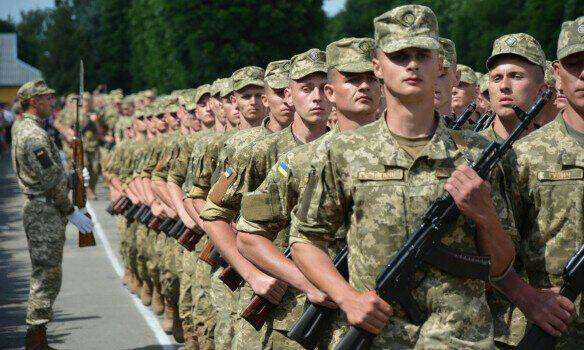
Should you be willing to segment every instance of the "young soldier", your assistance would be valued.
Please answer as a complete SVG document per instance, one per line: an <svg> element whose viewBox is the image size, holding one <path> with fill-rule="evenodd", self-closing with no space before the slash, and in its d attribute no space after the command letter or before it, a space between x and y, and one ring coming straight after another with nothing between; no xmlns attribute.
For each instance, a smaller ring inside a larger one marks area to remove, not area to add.
<svg viewBox="0 0 584 350"><path fill-rule="evenodd" d="M327 134L312 142L299 146L284 154L272 168L257 190L244 195L242 202L241 215L237 225L239 233L237 239L240 252L262 270L292 286L274 314L273 329L269 342L270 346L275 349L293 349L301 347L283 336L299 318L303 309L305 297L294 290L305 294L310 301L318 303L325 303L325 295L306 279L291 260L287 259L281 252L289 245L288 228L290 221L290 214L296 203L309 175L310 163L315 155L313 150L320 144L328 142L340 132L351 130L374 121L380 101L380 85L373 73L371 58L374 42L368 38L346 38L328 45L326 51L328 75L328 82L325 86L325 93L329 101L337 107L337 122ZM305 110L303 103L309 102L300 98L295 90L291 90L291 96L297 110ZM323 334L323 339L330 339L327 335Z"/></svg>
<svg viewBox="0 0 584 350"><path fill-rule="evenodd" d="M541 127L552 121L558 114L561 109L555 102L557 98L558 94L556 87L556 80L554 74L553 62L546 60L545 75L545 82L548 89L553 92L553 102L546 104L536 119L535 124L536 129Z"/></svg>
<svg viewBox="0 0 584 350"><path fill-rule="evenodd" d="M452 88L458 84L459 74L456 68L457 66L457 58L455 45L453 41L445 38L439 38L439 42L441 46L440 52L443 59L443 64L444 68L436 83L434 98L435 104L435 108L440 115L444 117L448 125L452 124L457 116L453 116L452 101Z"/></svg>
<svg viewBox="0 0 584 350"><path fill-rule="evenodd" d="M443 243L475 254L479 251L491 257L491 277L503 276L513 262L514 254L513 245L498 218L508 216L503 199L494 190L495 206L488 182L479 178L460 155L461 149L476 156L485 145L484 140L471 133L449 130L435 113L434 90L437 78L443 73L442 60L439 55L438 26L434 13L426 6L408 5L393 9L376 18L374 22L377 51L373 63L376 76L383 80L388 109L381 119L354 131L340 134L326 147L319 147L315 171L299 200L299 209L293 213L291 231L294 260L306 277L331 298L345 313L350 324L376 334L372 349L423 348L493 348L492 327L482 281L452 276L427 265L421 267L416 279L413 295L417 303L428 311L429 316L420 327L412 323L398 304L388 304L373 291L376 276L417 227L428 206L446 189L453 197L462 215L454 225L454 230L443 239ZM347 225L349 283L334 268L326 250L336 237L337 231L343 225Z"/></svg>
<svg viewBox="0 0 584 350"><path fill-rule="evenodd" d="M457 71L460 78L457 85L453 86L452 91L452 107L455 116L460 116L469 104L473 102L477 97L478 92L477 79L475 73L470 67L461 64L457 64ZM476 121L478 116L475 112L467 122L471 127Z"/></svg>
<svg viewBox="0 0 584 350"><path fill-rule="evenodd" d="M492 109L491 108L488 86L489 78L488 73L482 75L478 82L479 92L476 99L477 105L477 111L482 115Z"/></svg>
<svg viewBox="0 0 584 350"><path fill-rule="evenodd" d="M582 302L576 309L571 301L556 294L562 283L562 272L568 260L584 243L584 225L582 204L584 199L584 16L572 21L564 22L559 36L557 54L558 60L554 64L555 75L566 96L568 104L553 121L529 135L516 144L517 172L513 178L519 202L517 213L518 228L521 235L521 257L530 284L534 287L512 288L512 299L523 312L526 304L538 303L537 307L544 310L539 316L525 315L528 319L534 321L547 332L555 336L561 336L555 349L579 349L584 347L584 330L582 318ZM511 328L516 333L525 326L521 319L515 319ZM570 325L576 313L578 319Z"/></svg>
<svg viewBox="0 0 584 350"><path fill-rule="evenodd" d="M26 197L23 209L23 223L27 239L32 268L29 297L26 320L28 327L25 342L25 349L48 349L46 334L46 325L51 321L53 314L52 307L61 287L63 246L65 242L65 228L67 220L73 224L83 233L91 232L94 224L82 211L76 210L68 198L67 177L60 159L57 147L43 128L45 119L51 115L54 102L54 90L47 87L43 80L27 82L17 91L17 97L24 110L23 118L15 122L12 131L12 164L17 176L19 185Z"/></svg>
<svg viewBox="0 0 584 350"><path fill-rule="evenodd" d="M288 150L300 144L312 141L322 135L326 129L326 117L330 111L330 106L322 90L326 80L325 53L316 49L292 57L290 65L290 87L286 90L287 98L290 99L290 90L294 90L296 94L306 100L302 110L296 110L292 124L283 130L267 136L263 139L250 145L235 156L209 193L206 206L200 217L206 221L206 230L224 258L234 267L251 286L242 288L239 294L238 309L242 311L246 307L253 292L267 298L274 303L278 303L284 292L283 284L259 271L237 251L235 236L230 225L239 209L242 195L257 188L279 156ZM234 347L239 348L249 347L248 339L254 337L262 339L256 331L243 319L238 319L235 332Z"/></svg>

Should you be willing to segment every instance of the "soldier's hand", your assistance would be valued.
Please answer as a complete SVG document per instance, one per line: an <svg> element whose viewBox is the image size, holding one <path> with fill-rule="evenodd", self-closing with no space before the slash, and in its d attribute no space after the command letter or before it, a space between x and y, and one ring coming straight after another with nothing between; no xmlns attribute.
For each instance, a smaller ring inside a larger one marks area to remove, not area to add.
<svg viewBox="0 0 584 350"><path fill-rule="evenodd" d="M250 279L249 283L255 294L256 294L268 300L273 304L279 304L287 289L287 285L283 282L269 276L263 273L258 273L257 275Z"/></svg>
<svg viewBox="0 0 584 350"><path fill-rule="evenodd" d="M491 186L489 182L484 180L471 168L467 165L460 165L453 173L444 186L445 190L449 192L453 198L457 206L463 215L472 220L479 225L487 225L497 218L495 207L491 195Z"/></svg>
<svg viewBox="0 0 584 350"><path fill-rule="evenodd" d="M323 292L314 286L310 288L305 292L310 302L327 307L327 308L336 309L337 305L328 297L326 293Z"/></svg>
<svg viewBox="0 0 584 350"><path fill-rule="evenodd" d="M377 295L375 291L370 291L366 292L356 292L352 295L343 299L339 306L346 314L350 324L361 328L373 334L380 334L383 329L387 324L393 313L391 306Z"/></svg>
<svg viewBox="0 0 584 350"><path fill-rule="evenodd" d="M546 332L556 337L560 336L567 331L569 325L575 315L576 310L574 304L568 299L563 296L559 295L559 288L538 290L534 289L533 297L527 298L528 302L523 311L528 320L536 324Z"/></svg>

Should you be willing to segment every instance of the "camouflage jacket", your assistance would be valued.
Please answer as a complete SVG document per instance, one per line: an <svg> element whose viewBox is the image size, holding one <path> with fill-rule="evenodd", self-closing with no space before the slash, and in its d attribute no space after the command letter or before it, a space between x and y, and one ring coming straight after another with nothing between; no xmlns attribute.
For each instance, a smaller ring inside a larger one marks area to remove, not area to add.
<svg viewBox="0 0 584 350"><path fill-rule="evenodd" d="M173 160L170 166L167 178L167 181L174 183L181 187L185 182L188 170L189 160L191 156L191 153L195 145L201 140L206 140L213 132L211 129L190 134L184 137L179 144L178 156ZM202 141L204 145L205 141Z"/></svg>
<svg viewBox="0 0 584 350"><path fill-rule="evenodd" d="M28 114L24 114L23 119L15 121L12 130L12 163L18 179L19 186L24 194L36 196L42 195L49 199L63 216L67 215L74 209L68 197L67 178L59 154L58 148L43 128L44 122L43 118Z"/></svg>
<svg viewBox="0 0 584 350"><path fill-rule="evenodd" d="M444 192L443 186L457 166L465 162L465 157L476 157L487 141L472 132L450 130L440 121L434 135L415 161L401 148L389 130L384 117L377 121L353 131L341 134L324 147L317 149L319 162L313 164L315 171L299 200L299 209L292 213L291 243L301 242L315 245L324 249L337 238L338 232L345 232L349 251L349 282L358 291L373 290L378 274L420 224L420 220L430 204ZM429 317L421 327L412 324L399 305L392 303L395 312L389 324L374 342L373 349L430 348L465 348L494 349L491 318L484 294L484 282L460 278L446 274L428 265L423 265L415 274L413 296L420 306L428 310ZM443 238L442 242L451 248L473 254L478 254L475 244L476 226L462 215L454 225L454 230ZM504 228L509 231L514 230L511 213L506 202L498 191L493 190L493 199ZM337 231L342 225L347 225L347 231ZM499 188L495 183L493 189Z"/></svg>

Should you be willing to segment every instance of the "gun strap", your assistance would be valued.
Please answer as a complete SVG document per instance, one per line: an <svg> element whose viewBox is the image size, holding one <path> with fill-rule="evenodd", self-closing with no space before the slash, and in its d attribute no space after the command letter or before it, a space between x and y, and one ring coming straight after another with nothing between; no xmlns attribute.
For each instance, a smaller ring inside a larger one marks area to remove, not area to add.
<svg viewBox="0 0 584 350"><path fill-rule="evenodd" d="M487 257L471 255L456 251L449 248L441 243L439 243L427 252L423 258L424 262L451 275L464 278L479 279L485 281L489 281L490 267L490 259Z"/></svg>

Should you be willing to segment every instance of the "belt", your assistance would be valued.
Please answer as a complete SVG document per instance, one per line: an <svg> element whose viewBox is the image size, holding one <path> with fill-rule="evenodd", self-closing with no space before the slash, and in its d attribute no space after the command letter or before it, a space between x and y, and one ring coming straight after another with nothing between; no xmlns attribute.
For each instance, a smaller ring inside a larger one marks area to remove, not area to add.
<svg viewBox="0 0 584 350"><path fill-rule="evenodd" d="M35 201L44 203L51 204L53 203L52 199L48 198L44 195L36 195L26 194L27 198L31 201Z"/></svg>

